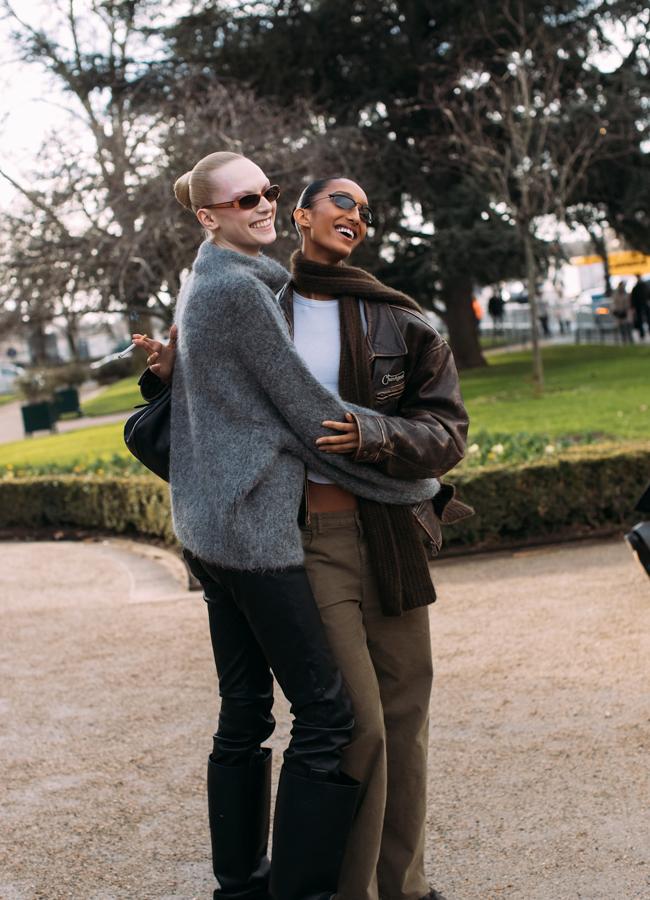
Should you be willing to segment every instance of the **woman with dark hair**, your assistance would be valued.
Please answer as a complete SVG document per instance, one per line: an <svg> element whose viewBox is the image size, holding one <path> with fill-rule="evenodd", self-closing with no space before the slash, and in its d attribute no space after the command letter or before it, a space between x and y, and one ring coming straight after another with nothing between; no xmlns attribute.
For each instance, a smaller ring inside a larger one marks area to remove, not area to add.
<svg viewBox="0 0 650 900"><path fill-rule="evenodd" d="M207 234L177 303L178 341L172 391L170 479L174 527L190 567L203 586L222 702L208 769L208 800L217 898L236 900L328 900L337 891L340 866L360 788L358 780L341 771L341 754L350 739L353 721L339 671L333 661L306 574L297 517L306 468L323 479L335 478L342 495L407 505L430 501L440 484L424 474L416 481L402 480L346 458L348 416L358 416L363 423L377 417L372 409L343 400L310 372L289 336L289 328L273 293L289 273L259 252L275 238L274 221L279 190L252 161L234 154L214 153L175 183L176 199L195 214ZM272 672L290 702L294 721L278 788L271 867L266 857L270 794L270 751L261 746L273 730ZM146 337L133 336L139 346L156 349ZM151 394L151 373L143 379L143 392Z"/></svg>
<svg viewBox="0 0 650 900"><path fill-rule="evenodd" d="M428 886L424 868L429 698L433 674L427 605L435 599L425 548L435 553L440 547L440 519L453 520L469 513L445 485L433 503L423 503L411 510L357 497L309 472L309 516L302 526L305 564L332 650L352 699L355 719L352 743L343 752L344 768L362 783L362 794L343 863L338 900L417 900L442 896ZM294 338L298 351L318 377L319 358L327 358L330 370L319 374L344 399L375 409L381 416L353 415L348 423L326 423L340 434L320 441L323 449L354 454L352 458L399 478L440 477L461 458L468 425L451 352L411 298L382 284L365 271L341 264L366 236L372 217L364 190L348 178L316 180L302 192L292 216L303 245L291 258L291 279L278 296L284 311L293 310Z"/></svg>

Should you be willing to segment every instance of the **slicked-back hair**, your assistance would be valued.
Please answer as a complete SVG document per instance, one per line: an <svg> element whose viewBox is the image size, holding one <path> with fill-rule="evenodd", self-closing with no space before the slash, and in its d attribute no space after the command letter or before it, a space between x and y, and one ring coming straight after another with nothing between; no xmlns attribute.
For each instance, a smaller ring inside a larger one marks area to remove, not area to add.
<svg viewBox="0 0 650 900"><path fill-rule="evenodd" d="M299 227L294 218L294 213L296 209L303 208L309 208L314 197L324 189L333 181L346 178L346 176L340 175L333 175L328 177L315 180L308 184L301 193L291 215L291 220L299 236L303 236Z"/></svg>

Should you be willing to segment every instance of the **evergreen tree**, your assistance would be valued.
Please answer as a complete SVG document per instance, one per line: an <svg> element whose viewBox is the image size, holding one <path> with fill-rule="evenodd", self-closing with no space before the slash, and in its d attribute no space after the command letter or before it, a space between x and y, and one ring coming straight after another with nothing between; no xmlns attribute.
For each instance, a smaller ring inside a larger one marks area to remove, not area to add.
<svg viewBox="0 0 650 900"><path fill-rule="evenodd" d="M493 184L465 164L443 110L460 106L471 80L502 73L505 55L519 40L512 22L522 16L531 32L542 30L557 43L570 47L557 88L558 99L583 97L582 109L571 109L571 116L585 115L611 94L589 60L591 52L608 46L608 25L643 15L642 3L568 0L552 5L536 0L527 3L503 1L480 9L448 0L367 0L313 0L309 3L275 0L252 6L208 2L167 31L170 53L162 81L175 80L178 72L199 71L248 82L258 97L288 106L303 98L321 130L343 155L345 173L361 182L381 216L374 238L359 254L358 261L444 315L459 366L483 364L471 304L473 287L524 274L525 268L524 240L510 211L495 203ZM639 155L640 139L629 136L620 164L626 171L633 153ZM497 149L507 150L507 138L486 121L483 126L494 134ZM546 250L538 241L532 248L543 265ZM639 79L638 66L628 65L630 79ZM355 138L345 154L345 143L354 134ZM329 173L321 170L310 172L313 177ZM540 83L532 79L534 93Z"/></svg>

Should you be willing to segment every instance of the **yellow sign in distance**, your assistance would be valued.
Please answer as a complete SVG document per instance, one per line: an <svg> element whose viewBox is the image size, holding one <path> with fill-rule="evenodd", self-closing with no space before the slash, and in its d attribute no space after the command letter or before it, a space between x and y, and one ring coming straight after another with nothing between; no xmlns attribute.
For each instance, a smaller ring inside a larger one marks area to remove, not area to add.
<svg viewBox="0 0 650 900"><path fill-rule="evenodd" d="M609 271L612 276L644 274L650 273L650 256L644 254L636 251L628 251L619 251L608 254ZM587 256L579 256L571 258L571 264L579 266L589 265L603 263L602 257L597 255L591 255Z"/></svg>

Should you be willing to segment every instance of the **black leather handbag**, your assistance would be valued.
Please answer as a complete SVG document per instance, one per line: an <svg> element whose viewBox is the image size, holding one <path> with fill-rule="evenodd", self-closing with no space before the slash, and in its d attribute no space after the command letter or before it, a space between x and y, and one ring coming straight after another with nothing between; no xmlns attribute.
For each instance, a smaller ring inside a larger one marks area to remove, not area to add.
<svg viewBox="0 0 650 900"><path fill-rule="evenodd" d="M170 435L171 409L171 386L166 386L162 392L149 402L136 408L136 410L127 420L124 427L124 438L127 448L142 464L159 477L169 482Z"/></svg>

